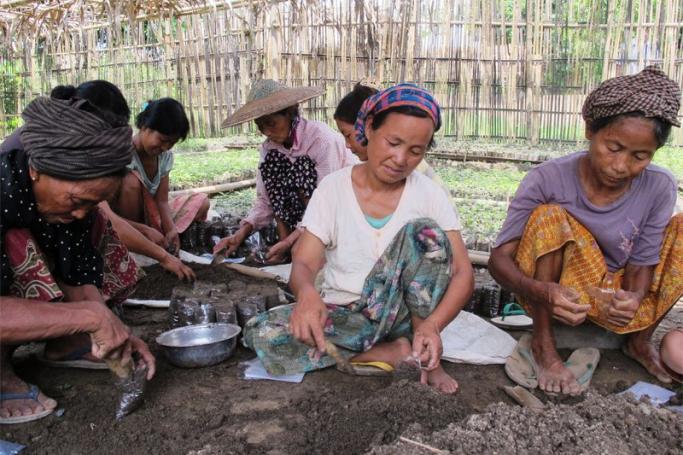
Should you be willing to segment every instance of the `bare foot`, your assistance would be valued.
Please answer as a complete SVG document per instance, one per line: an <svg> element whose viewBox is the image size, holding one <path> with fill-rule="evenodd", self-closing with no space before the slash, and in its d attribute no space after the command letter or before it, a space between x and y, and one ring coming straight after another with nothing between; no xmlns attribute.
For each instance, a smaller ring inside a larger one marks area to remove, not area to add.
<svg viewBox="0 0 683 455"><path fill-rule="evenodd" d="M352 362L369 362L376 361L385 362L397 368L405 358L409 357L412 353L412 348L410 343L407 338L399 338L393 341L378 343L369 350L356 356L351 359Z"/></svg>
<svg viewBox="0 0 683 455"><path fill-rule="evenodd" d="M662 382L667 384L672 382L672 377L664 370L659 353L650 343L648 337L641 336L639 332L629 336L622 346L622 352L627 356L638 362L641 365L652 375Z"/></svg>
<svg viewBox="0 0 683 455"><path fill-rule="evenodd" d="M549 393L560 393L568 395L576 395L580 394L580 386L572 372L564 366L563 362L552 342L548 343L538 342L535 337L532 341L532 349L538 377L538 387L543 391Z"/></svg>
<svg viewBox="0 0 683 455"><path fill-rule="evenodd" d="M453 394L457 392L459 387L458 382L445 371L440 364L435 370L429 372L423 371L421 383L427 384L433 387L439 391L446 394Z"/></svg>
<svg viewBox="0 0 683 455"><path fill-rule="evenodd" d="M33 414L37 414L46 410L52 410L57 406L57 402L40 392L36 399L12 399L0 401L0 417L5 418L11 417L28 416ZM25 393L29 391L29 385L16 376L13 371L11 365L4 361L0 368L0 392L4 394L11 393Z"/></svg>

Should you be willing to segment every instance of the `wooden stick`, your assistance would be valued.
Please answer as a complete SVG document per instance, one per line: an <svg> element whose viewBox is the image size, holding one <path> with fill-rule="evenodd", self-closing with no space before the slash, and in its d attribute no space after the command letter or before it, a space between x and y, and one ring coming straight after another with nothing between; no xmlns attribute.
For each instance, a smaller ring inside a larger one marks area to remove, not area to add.
<svg viewBox="0 0 683 455"><path fill-rule="evenodd" d="M441 454L448 454L448 452L436 448L419 442L402 436L398 438L400 441L415 445L428 451L432 453Z"/></svg>
<svg viewBox="0 0 683 455"><path fill-rule="evenodd" d="M169 195L174 196L195 193L205 193L210 194L214 193L236 191L256 185L256 179L249 179L236 182L227 183L195 188L173 191L169 192Z"/></svg>

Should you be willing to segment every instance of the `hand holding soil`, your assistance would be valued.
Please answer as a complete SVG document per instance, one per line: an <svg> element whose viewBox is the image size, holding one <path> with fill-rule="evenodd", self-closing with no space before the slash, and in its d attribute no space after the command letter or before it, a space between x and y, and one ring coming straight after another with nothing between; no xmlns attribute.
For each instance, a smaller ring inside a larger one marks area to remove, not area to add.
<svg viewBox="0 0 683 455"><path fill-rule="evenodd" d="M196 277L194 273L190 267L182 263L182 261L177 257L171 254L167 254L160 262L160 265L167 271L176 275L178 279L190 281L190 282L195 281Z"/></svg>
<svg viewBox="0 0 683 455"><path fill-rule="evenodd" d="M177 231L174 229L168 232L167 232L164 238L164 242L166 250L173 254L177 254L180 250L180 239Z"/></svg>
<svg viewBox="0 0 683 455"><path fill-rule="evenodd" d="M299 293L297 297L297 302L294 306L289 322L292 335L298 340L304 343L317 348L321 352L325 352L325 347L324 326L327 319L328 310L315 288L311 287L310 290L305 290Z"/></svg>
<svg viewBox="0 0 683 455"><path fill-rule="evenodd" d="M228 237L223 238L214 246L213 250L213 254L215 255L222 252L226 257L230 256L235 252L242 242L243 240L242 236L240 236L238 232Z"/></svg>
<svg viewBox="0 0 683 455"><path fill-rule="evenodd" d="M413 357L419 359L420 368L428 372L434 370L439 366L441 356L443 352L443 346L439 331L435 324L424 320L415 330L412 346L413 352Z"/></svg>
<svg viewBox="0 0 683 455"><path fill-rule="evenodd" d="M277 243L269 248L266 257L266 264L279 264L285 262L287 255L291 248L291 246L287 240L282 240Z"/></svg>
<svg viewBox="0 0 683 455"><path fill-rule="evenodd" d="M571 326L577 326L584 322L590 309L590 305L583 305L579 303L579 293L573 289L565 287L556 283L546 283L548 300L552 308L553 313L553 317Z"/></svg>
<svg viewBox="0 0 683 455"><path fill-rule="evenodd" d="M130 345L131 353L137 353L140 358L135 368L141 368L145 367L147 372L146 377L147 380L151 380L155 374L156 368L156 360L146 343L136 336L130 335L128 343Z"/></svg>
<svg viewBox="0 0 683 455"><path fill-rule="evenodd" d="M609 307L607 311L608 321L613 324L619 326L625 326L630 323L642 301L642 297L637 293L632 292L619 289L613 295Z"/></svg>
<svg viewBox="0 0 683 455"><path fill-rule="evenodd" d="M93 302L93 307L96 312L96 329L90 332L91 342L92 346L91 351L94 356L100 359L107 357L113 351L120 347L129 339L130 333L130 329L115 315L105 306L99 302Z"/></svg>

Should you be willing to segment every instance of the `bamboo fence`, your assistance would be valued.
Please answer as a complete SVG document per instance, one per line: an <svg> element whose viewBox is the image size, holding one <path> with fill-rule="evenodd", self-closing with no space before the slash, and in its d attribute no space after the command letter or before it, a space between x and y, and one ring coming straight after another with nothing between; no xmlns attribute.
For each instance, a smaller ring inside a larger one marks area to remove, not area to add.
<svg viewBox="0 0 683 455"><path fill-rule="evenodd" d="M525 140L535 143L550 141L581 141L584 133L580 112L584 96L605 78L637 72L648 64L659 64L666 73L683 86L683 0L286 0L197 3L183 8L160 8L150 13L121 13L108 8L108 14L72 25L29 33L14 27L11 19L0 25L0 134L8 134L18 123L18 113L32 98L64 83L76 84L91 79L108 79L122 88L135 113L147 99L171 95L186 104L194 136L224 136L237 130L221 130L220 121L242 104L252 81L261 77L274 78L292 86L311 85L325 87L325 95L303 105L305 116L329 122L336 103L360 78L372 76L387 85L401 81L415 82L434 91L444 110L444 126L439 134L461 138L481 138L504 141ZM674 128L672 144L683 145L683 132Z"/></svg>

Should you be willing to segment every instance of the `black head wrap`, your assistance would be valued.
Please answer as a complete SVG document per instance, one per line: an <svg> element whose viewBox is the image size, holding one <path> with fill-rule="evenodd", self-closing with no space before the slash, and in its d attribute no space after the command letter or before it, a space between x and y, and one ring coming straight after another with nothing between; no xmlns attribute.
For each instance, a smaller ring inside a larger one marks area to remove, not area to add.
<svg viewBox="0 0 683 455"><path fill-rule="evenodd" d="M97 115L84 109L97 110L88 101L80 99L61 100L44 97L40 97L31 102L21 114L25 122L21 132L21 139L29 159L29 164L38 171L54 177L69 180L81 180L98 178L121 172L131 161L134 148L132 142L132 130L130 126L114 127Z"/></svg>
<svg viewBox="0 0 683 455"><path fill-rule="evenodd" d="M675 126L680 126L677 116L680 106L681 90L677 83L668 77L665 73L655 66L648 66L638 74L613 78L605 81L589 94L584 103L582 113L584 120L589 124L599 119L632 112L641 112L645 117L656 118Z"/></svg>

